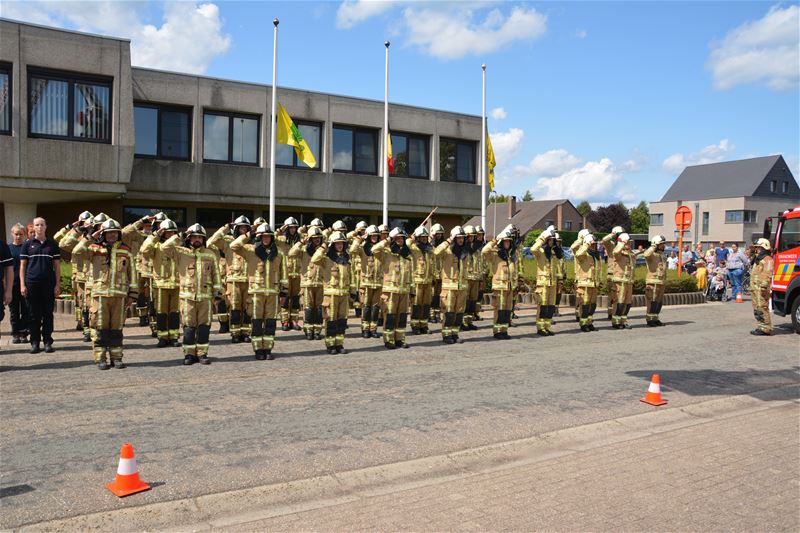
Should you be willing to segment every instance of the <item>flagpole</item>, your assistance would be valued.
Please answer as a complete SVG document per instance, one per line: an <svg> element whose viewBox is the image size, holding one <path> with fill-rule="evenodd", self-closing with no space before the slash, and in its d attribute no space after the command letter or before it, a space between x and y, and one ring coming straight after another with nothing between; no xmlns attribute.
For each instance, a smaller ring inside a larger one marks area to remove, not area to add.
<svg viewBox="0 0 800 533"><path fill-rule="evenodd" d="M487 183L486 174L486 102L486 64L482 64L482 119L481 142L481 156L480 160L481 170L481 190L482 194L481 209L481 223L482 227L486 228L486 214L487 192L486 187Z"/></svg>
<svg viewBox="0 0 800 533"><path fill-rule="evenodd" d="M277 120L276 109L277 61L277 54L278 32L279 18L273 19L274 29L273 58L272 100L271 105L270 149L270 178L269 223L274 232L275 226L275 203L276 161L276 138Z"/></svg>
<svg viewBox="0 0 800 533"><path fill-rule="evenodd" d="M388 103L389 63L389 49L390 43L388 40L384 42L385 48L385 87L384 110L384 118L383 159L383 224L388 225L389 221L388 216L388 200L389 178L388 151L389 128L388 117Z"/></svg>

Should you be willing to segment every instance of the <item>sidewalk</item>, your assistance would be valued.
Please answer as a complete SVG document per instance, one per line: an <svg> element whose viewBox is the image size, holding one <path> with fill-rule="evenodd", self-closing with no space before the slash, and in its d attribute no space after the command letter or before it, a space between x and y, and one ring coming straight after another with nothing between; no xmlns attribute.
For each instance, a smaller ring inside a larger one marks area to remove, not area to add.
<svg viewBox="0 0 800 533"><path fill-rule="evenodd" d="M643 531L798 531L800 527L800 463L798 459L798 405L794 403L740 416L711 422L515 468L322 508L223 528L227 531L303 531L407 530L420 531L464 530Z"/></svg>

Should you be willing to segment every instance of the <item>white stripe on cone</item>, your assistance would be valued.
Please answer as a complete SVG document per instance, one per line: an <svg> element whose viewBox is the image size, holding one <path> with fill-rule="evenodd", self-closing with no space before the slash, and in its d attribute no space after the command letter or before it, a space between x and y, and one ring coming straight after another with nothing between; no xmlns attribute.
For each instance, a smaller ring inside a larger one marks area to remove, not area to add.
<svg viewBox="0 0 800 533"><path fill-rule="evenodd" d="M649 386L648 391L650 393L660 393L660 385L656 383L652 382L651 382Z"/></svg>
<svg viewBox="0 0 800 533"><path fill-rule="evenodd" d="M122 475L131 475L137 473L137 466L135 458L128 459L120 458L117 474Z"/></svg>

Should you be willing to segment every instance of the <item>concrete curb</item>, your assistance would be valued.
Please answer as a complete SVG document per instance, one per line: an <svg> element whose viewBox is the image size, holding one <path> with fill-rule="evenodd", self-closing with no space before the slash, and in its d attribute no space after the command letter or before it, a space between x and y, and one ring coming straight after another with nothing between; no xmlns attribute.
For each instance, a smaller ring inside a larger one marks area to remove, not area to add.
<svg viewBox="0 0 800 533"><path fill-rule="evenodd" d="M719 398L679 408L656 410L643 406L644 413L556 431L521 439L430 457L270 485L62 519L23 526L20 531L66 531L96 529L119 531L142 530L199 531L225 528L298 512L327 507L494 471L500 471L632 440L793 404L800 405L799 400L785 400L787 388L795 390L794 397L800 390L800 385L793 385L759 391L758 398L748 395Z"/></svg>

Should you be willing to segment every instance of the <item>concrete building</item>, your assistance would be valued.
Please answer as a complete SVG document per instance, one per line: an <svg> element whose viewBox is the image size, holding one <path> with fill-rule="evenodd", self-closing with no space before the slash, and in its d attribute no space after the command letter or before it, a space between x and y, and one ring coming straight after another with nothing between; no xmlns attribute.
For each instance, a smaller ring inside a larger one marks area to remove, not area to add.
<svg viewBox="0 0 800 533"><path fill-rule="evenodd" d="M534 229L544 229L551 225L562 231L578 231L584 227L586 223L583 218L572 203L565 199L522 202L517 202L516 196L510 196L507 202L503 204L491 204L487 207L485 228L487 239L492 238L509 224L515 224L523 236ZM480 215L470 219L466 224L475 225L480 225Z"/></svg>
<svg viewBox="0 0 800 533"><path fill-rule="evenodd" d="M129 41L80 33L0 19L0 214L7 226L43 215L52 227L72 221L81 210L102 211L124 222L162 209L182 226L197 221L212 229L243 213L252 217L267 216L269 197L270 86L132 67ZM276 221L292 215L306 222L317 216L329 223L340 217L351 223L358 217L379 223L382 210L381 146L383 137L383 102L279 87L279 101L295 121L316 156L317 167L312 169L296 159L290 146L278 145L276 160ZM481 117L391 103L389 112L395 167L389 184L390 220L413 228L433 207L438 206L436 220L450 227L480 212L479 152Z"/></svg>
<svg viewBox="0 0 800 533"><path fill-rule="evenodd" d="M690 230L684 234L684 242L691 243L700 242L707 246L723 240L727 243L750 244L754 237L762 233L764 219L800 204L800 189L792 173L781 155L686 167L660 201L650 203L650 237L659 234L665 235L668 240L677 240L678 236L673 216L679 206L686 205L692 210L693 220Z"/></svg>

